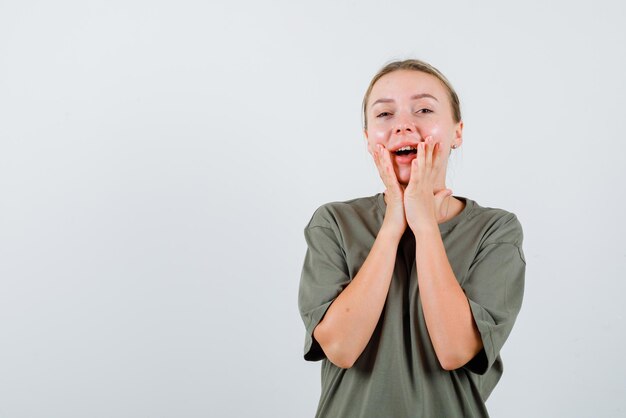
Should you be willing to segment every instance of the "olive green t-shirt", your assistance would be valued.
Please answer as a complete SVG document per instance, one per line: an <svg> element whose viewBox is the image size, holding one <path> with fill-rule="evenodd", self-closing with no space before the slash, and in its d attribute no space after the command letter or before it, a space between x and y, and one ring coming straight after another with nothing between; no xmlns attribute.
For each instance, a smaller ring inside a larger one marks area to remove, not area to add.
<svg viewBox="0 0 626 418"><path fill-rule="evenodd" d="M419 291L415 263L415 238L409 227L400 241L393 275L385 304L375 331L363 352L351 368L344 370L331 363L313 337L313 331L333 301L355 276L366 258L382 225L386 207L383 192L374 196L325 204L315 211L304 232L308 246L301 277L298 304L306 330L304 358L311 361L322 360L321 378L322 382L321 395L316 416L327 418L387 418L422 417L427 418L488 417L485 401L502 375L502 363L499 353L511 330L522 303L525 268L525 261L522 249L522 228L515 215L501 209L482 207L470 199L456 196L466 204L461 213L439 226L448 258L455 275L467 297L484 346L481 352L464 366L453 371L445 371L438 361L426 328Z"/></svg>

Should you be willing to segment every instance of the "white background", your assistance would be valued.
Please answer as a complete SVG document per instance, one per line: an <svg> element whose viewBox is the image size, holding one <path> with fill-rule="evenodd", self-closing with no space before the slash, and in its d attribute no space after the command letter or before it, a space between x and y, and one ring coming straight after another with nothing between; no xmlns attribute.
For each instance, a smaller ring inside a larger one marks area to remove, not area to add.
<svg viewBox="0 0 626 418"><path fill-rule="evenodd" d="M0 417L312 417L319 397L319 364L302 360L304 330L297 307L297 290L305 248L303 229L315 209L325 202L372 195L383 190L361 132L360 102L371 76L390 59L417 57L432 63L447 75L461 96L466 140L451 160L447 186L485 206L502 207L517 214L524 228L527 271L524 306L503 353L506 373L487 404L493 417L618 417L626 415L625 309L624 132L626 53L626 5L620 1L505 2L333 1L302 2L76 1L0 1Z"/></svg>

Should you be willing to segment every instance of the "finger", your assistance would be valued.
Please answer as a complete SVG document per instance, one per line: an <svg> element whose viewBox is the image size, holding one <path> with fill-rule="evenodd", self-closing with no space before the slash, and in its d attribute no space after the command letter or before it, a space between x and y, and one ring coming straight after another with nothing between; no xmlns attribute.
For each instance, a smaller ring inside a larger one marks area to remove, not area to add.
<svg viewBox="0 0 626 418"><path fill-rule="evenodd" d="M382 149L383 159L385 166L386 171L390 181L393 185L399 185L393 166L393 161L392 163L390 151L385 148L381 146Z"/></svg>
<svg viewBox="0 0 626 418"><path fill-rule="evenodd" d="M445 162L447 157L445 150L440 141L435 144L435 148L433 151L433 172L436 178L438 177L440 172L444 169Z"/></svg>
<svg viewBox="0 0 626 418"><path fill-rule="evenodd" d="M417 150L417 156L415 160L417 160L417 165L418 173L421 179L425 169L426 153L426 143L421 141L418 145Z"/></svg>
<svg viewBox="0 0 626 418"><path fill-rule="evenodd" d="M375 148L373 149L369 149L368 147L368 151L372 157L377 168L378 168L378 157L377 152Z"/></svg>
<svg viewBox="0 0 626 418"><path fill-rule="evenodd" d="M421 177L420 171L421 167L417 156L411 163L411 170L410 177L409 181L407 185L407 190L411 190L415 188ZM419 143L418 143L417 151L418 157L420 153Z"/></svg>
<svg viewBox="0 0 626 418"><path fill-rule="evenodd" d="M378 162L379 158L379 153L377 147L375 147L371 149L371 153L375 161Z"/></svg>
<svg viewBox="0 0 626 418"><path fill-rule="evenodd" d="M437 147L434 151L433 164L437 166L437 165L441 166L445 160L446 155L445 154L444 149L442 146L441 142L437 142L436 145Z"/></svg>
<svg viewBox="0 0 626 418"><path fill-rule="evenodd" d="M380 146L376 146L372 149L373 157L379 175L385 186L387 186L386 175L384 164L379 147Z"/></svg>
<svg viewBox="0 0 626 418"><path fill-rule="evenodd" d="M433 140L432 136L430 136L426 138L426 148L425 163L426 169L431 169L433 164L433 151L434 147Z"/></svg>
<svg viewBox="0 0 626 418"><path fill-rule="evenodd" d="M377 152L379 164L379 173L384 184L389 190L393 190L398 184L388 151L383 146L379 144L377 147Z"/></svg>
<svg viewBox="0 0 626 418"><path fill-rule="evenodd" d="M377 145L373 150L374 162L375 160L376 167L383 182L385 182L385 175L386 177L385 171L384 164L382 160L382 156L380 150Z"/></svg>
<svg viewBox="0 0 626 418"><path fill-rule="evenodd" d="M432 163L431 161L433 171L436 176L441 168L441 155L440 151L441 147L441 142L437 142L433 144L432 157Z"/></svg>

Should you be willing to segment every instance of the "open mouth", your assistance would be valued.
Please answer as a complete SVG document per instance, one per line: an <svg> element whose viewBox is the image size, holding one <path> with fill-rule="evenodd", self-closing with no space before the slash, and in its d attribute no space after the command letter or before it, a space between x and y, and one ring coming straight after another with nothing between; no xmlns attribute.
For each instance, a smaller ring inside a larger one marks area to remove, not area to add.
<svg viewBox="0 0 626 418"><path fill-rule="evenodd" d="M412 146L406 146L394 151L394 154L400 156L404 156L414 154L418 153L417 152L417 148Z"/></svg>

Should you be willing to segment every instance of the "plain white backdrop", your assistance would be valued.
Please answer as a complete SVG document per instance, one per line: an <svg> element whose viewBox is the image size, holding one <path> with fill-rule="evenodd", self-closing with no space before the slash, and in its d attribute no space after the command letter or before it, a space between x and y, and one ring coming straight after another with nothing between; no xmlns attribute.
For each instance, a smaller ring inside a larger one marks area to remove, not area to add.
<svg viewBox="0 0 626 418"><path fill-rule="evenodd" d="M320 392L319 364L302 360L304 329L297 308L297 290L305 248L303 229L315 209L323 203L376 194L383 190L361 132L360 102L371 76L390 59L416 57L430 62L448 76L460 95L465 125L464 143L450 163L448 186L458 195L471 197L484 206L500 207L516 213L524 228L527 269L525 302L504 351L505 375L487 403L493 417L621 417L626 414L625 309L626 286L624 129L626 54L626 3L619 1L430 2L410 1L227 2L153 1L0 1L0 418L60 417L313 417Z"/></svg>

